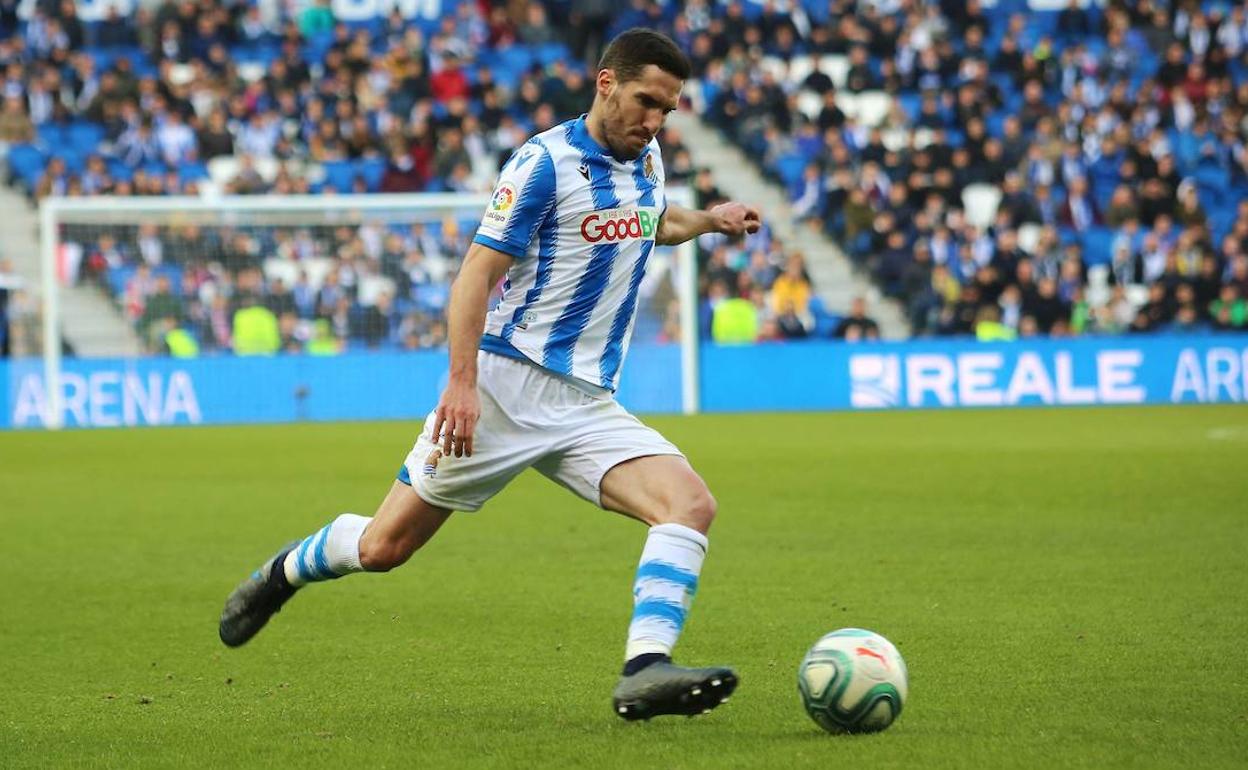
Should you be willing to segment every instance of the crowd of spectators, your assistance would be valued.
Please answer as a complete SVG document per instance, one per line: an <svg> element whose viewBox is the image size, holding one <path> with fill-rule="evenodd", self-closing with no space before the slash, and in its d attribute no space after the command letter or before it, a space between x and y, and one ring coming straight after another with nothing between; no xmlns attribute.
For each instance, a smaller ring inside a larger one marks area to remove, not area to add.
<svg viewBox="0 0 1248 770"><path fill-rule="evenodd" d="M978 0L832 2L824 19L782 13L769 4L752 20L731 4L721 18L691 15L681 24L693 53L706 115L788 188L799 216L838 238L857 264L907 308L913 334L972 334L982 326L994 337L1246 328L1248 317L1248 157L1248 15L1244 4L1110 0L1104 8L1072 1L1061 11L1034 12L1007 0L986 9Z"/></svg>
<svg viewBox="0 0 1248 770"><path fill-rule="evenodd" d="M608 31L650 19L658 7L641 4L624 11L599 2L581 2L552 26L542 3L448 3L438 18L406 18L398 12L366 22L337 21L325 0L293 6L199 0L180 0L83 24L73 2L39 2L23 24L0 7L0 71L4 78L0 146L7 149L11 179L36 199L48 196L299 193L448 191L488 192L502 160L530 135L584 111L592 100L591 62L596 60ZM328 329L338 344L318 344L320 353L353 345L420 347L443 344L445 329L435 320L472 222L463 220L432 227L455 238L416 238L401 224L370 240L356 230L311 227L307 254L332 262L332 269L310 272L308 288L279 279L270 268L282 245L298 239L298 232L257 226L217 232L204 226L190 240L180 227L159 223L113 228L69 226L61 236L78 250L77 275L109 289L150 350L167 349L170 327L192 332L200 350L235 348L232 319L242 307L265 306L273 313L282 350L306 349ZM663 136L669 185L688 184L697 173L679 136L671 130ZM677 312L660 303L654 324L638 324L660 338L676 337ZM347 298L291 305L285 294L340 292ZM786 257L769 236L751 241L778 268ZM358 294L355 277L379 275L386 291ZM406 269L412 260L442 266L438 270Z"/></svg>
<svg viewBox="0 0 1248 770"><path fill-rule="evenodd" d="M19 24L10 4L0 4L0 136L13 180L33 195L149 195L204 192L488 191L501 160L523 139L585 109L593 95L588 66L611 33L638 24L665 29L689 52L696 77L686 91L694 106L790 190L797 215L841 241L858 266L906 306L913 333L1020 335L1245 327L1248 315L1248 178L1244 140L1248 110L1248 22L1243 4L1127 2L1034 13L1019 0L995 3L912 0L686 3L448 3L438 18L406 18L398 12L366 22L336 20L327 0L289 5L181 0L84 23L72 3L43 1ZM802 255L786 247L769 229L735 244L710 236L700 239L703 333L720 339L873 338L879 331L858 306L839 319L813 295ZM271 307L283 290L262 260L239 268L208 257L228 250L153 249L177 239L170 227L84 235L83 274L111 287L154 348L162 342L131 297L159 291L135 266L170 272L170 290L206 348L228 345L202 316L216 301L236 310L249 292ZM362 303L349 287L350 309L335 324L325 305L299 311L283 348L305 347L325 321L340 340L373 341L378 300L387 318L383 344L438 344L426 293L341 233L312 239L334 269L310 275L316 291L329 274L377 274L388 289ZM678 135L664 137L670 184L690 183L703 206L722 198L708 170L695 168ZM240 231L260 255L298 233ZM462 251L453 248L420 257L446 261L448 280ZM658 336L671 335L671 308L659 311ZM389 232L411 252L410 234L397 226Z"/></svg>

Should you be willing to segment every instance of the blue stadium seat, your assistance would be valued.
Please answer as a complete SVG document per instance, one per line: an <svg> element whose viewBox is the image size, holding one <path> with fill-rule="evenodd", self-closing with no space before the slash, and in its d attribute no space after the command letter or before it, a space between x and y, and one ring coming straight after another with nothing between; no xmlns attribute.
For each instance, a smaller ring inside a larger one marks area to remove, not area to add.
<svg viewBox="0 0 1248 770"><path fill-rule="evenodd" d="M548 43L536 47L534 54L534 59L544 67L546 67L560 61L566 62L574 60L567 46L562 43Z"/></svg>
<svg viewBox="0 0 1248 770"><path fill-rule="evenodd" d="M68 137L64 126L60 124L48 122L36 127L36 137L39 144L51 151L58 149L67 144Z"/></svg>
<svg viewBox="0 0 1248 770"><path fill-rule="evenodd" d="M131 181L133 178L133 170L122 161L117 159L107 159L106 162L107 171L114 181Z"/></svg>
<svg viewBox="0 0 1248 770"><path fill-rule="evenodd" d="M514 45L497 52L499 67L521 75L533 66L533 56L527 47L520 45Z"/></svg>
<svg viewBox="0 0 1248 770"><path fill-rule="evenodd" d="M1112 246L1115 235L1114 231L1106 227L1093 226L1082 234L1083 255L1085 264L1091 266L1110 263L1112 257Z"/></svg>
<svg viewBox="0 0 1248 770"><path fill-rule="evenodd" d="M1009 114L1004 111L998 111L989 115L985 121L987 133L992 137L1001 138L1004 134L1004 123Z"/></svg>
<svg viewBox="0 0 1248 770"><path fill-rule="evenodd" d="M354 163L354 174L362 176L370 192L375 192L379 190L387 165L385 159L379 158L361 158Z"/></svg>
<svg viewBox="0 0 1248 770"><path fill-rule="evenodd" d="M828 312L821 298L813 295L808 306L808 310L814 321L814 327L811 333L811 337L822 338L830 337L835 330L840 318L836 315Z"/></svg>
<svg viewBox="0 0 1248 770"><path fill-rule="evenodd" d="M69 125L66 130L66 137L68 144L77 148L88 151L94 151L105 137L106 131L102 125L87 121L79 121Z"/></svg>
<svg viewBox="0 0 1248 770"><path fill-rule="evenodd" d="M86 164L87 152L76 147L63 146L60 148L54 149L51 155L62 160L65 164L67 171L72 174L81 174L85 168Z"/></svg>
<svg viewBox="0 0 1248 770"><path fill-rule="evenodd" d="M921 95L914 93L903 93L898 96L898 100L901 107L906 114L907 118L910 123L916 123L921 113L921 104L922 100Z"/></svg>
<svg viewBox="0 0 1248 770"><path fill-rule="evenodd" d="M412 293L413 301L426 312L440 313L445 307L449 299L449 287L443 284L430 284L414 287Z"/></svg>
<svg viewBox="0 0 1248 770"><path fill-rule="evenodd" d="M46 158L43 152L33 144L14 144L10 148L7 160L10 170L28 186L32 187L42 173L46 163Z"/></svg>
<svg viewBox="0 0 1248 770"><path fill-rule="evenodd" d="M280 46L272 43L261 42L259 43L245 44L233 46L230 50L230 56L237 62L256 63L268 66L281 56Z"/></svg>
<svg viewBox="0 0 1248 770"><path fill-rule="evenodd" d="M206 165L199 162L184 162L178 165L177 171L179 179L184 183L192 181L200 181L209 177L209 173Z"/></svg>
<svg viewBox="0 0 1248 770"><path fill-rule="evenodd" d="M1197 184L1201 189L1216 193L1220 197L1227 193L1230 183L1229 174L1219 166L1208 164L1201 164L1196 168L1194 176Z"/></svg>
<svg viewBox="0 0 1248 770"><path fill-rule="evenodd" d="M1206 208L1209 219L1209 225L1215 248L1220 248L1220 242L1233 228L1236 218L1236 212L1233 206L1223 205Z"/></svg>
<svg viewBox="0 0 1248 770"><path fill-rule="evenodd" d="M791 154L778 159L776 165L776 171L785 187L791 189L801 183L807 161L801 155Z"/></svg>
<svg viewBox="0 0 1248 770"><path fill-rule="evenodd" d="M325 174L324 184L331 185L340 192L347 192L351 190L355 175L353 164L349 161L328 161L322 164Z"/></svg>

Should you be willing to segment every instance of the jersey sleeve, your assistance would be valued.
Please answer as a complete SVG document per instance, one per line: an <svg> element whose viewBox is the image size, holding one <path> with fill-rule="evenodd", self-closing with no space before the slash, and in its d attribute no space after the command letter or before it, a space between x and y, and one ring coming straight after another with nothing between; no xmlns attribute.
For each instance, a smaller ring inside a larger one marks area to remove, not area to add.
<svg viewBox="0 0 1248 770"><path fill-rule="evenodd" d="M553 208L555 201L555 170L553 160L547 148L539 142L530 141L518 149L505 164L474 239L475 242L518 258L525 257L535 233Z"/></svg>

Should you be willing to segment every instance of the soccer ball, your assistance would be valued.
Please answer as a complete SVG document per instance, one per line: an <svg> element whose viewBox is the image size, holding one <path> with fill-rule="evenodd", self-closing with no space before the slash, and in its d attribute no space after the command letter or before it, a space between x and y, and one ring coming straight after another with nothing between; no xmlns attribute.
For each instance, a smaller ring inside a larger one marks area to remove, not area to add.
<svg viewBox="0 0 1248 770"><path fill-rule="evenodd" d="M877 732L887 728L900 715L908 690L908 677L905 663L895 646L881 635L863 629L847 628L828 633L818 640L802 660L798 672L798 686L805 709L812 719L827 731L835 733Z"/></svg>

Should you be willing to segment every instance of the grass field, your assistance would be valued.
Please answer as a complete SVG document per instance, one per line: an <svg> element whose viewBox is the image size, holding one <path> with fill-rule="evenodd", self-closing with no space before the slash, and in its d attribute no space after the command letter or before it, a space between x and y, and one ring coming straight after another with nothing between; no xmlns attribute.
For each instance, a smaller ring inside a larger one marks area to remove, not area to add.
<svg viewBox="0 0 1248 770"><path fill-rule="evenodd" d="M479 514L458 516L404 568L386 576L358 576L305 591L249 646L227 651L216 638L216 619L228 590L281 543L314 530L342 509L371 513L410 444L414 423L0 434L0 609L0 766L351 767L924 767L1244 767L1248 746L1248 409L1203 407L808 415L711 416L651 420L690 455L719 498L721 515L678 661L735 664L743 681L733 701L707 717L624 724L609 709L631 603L631 577L645 534L638 524L594 510L535 474L527 474ZM798 706L794 670L805 649L825 631L849 625L875 629L895 641L910 665L911 697L897 725L876 737L836 737L821 733Z"/></svg>

